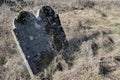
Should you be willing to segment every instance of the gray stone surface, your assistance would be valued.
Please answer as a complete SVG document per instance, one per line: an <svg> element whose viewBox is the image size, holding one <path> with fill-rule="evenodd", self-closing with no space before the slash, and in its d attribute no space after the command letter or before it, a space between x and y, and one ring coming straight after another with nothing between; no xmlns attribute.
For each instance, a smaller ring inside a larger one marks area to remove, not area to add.
<svg viewBox="0 0 120 80"><path fill-rule="evenodd" d="M68 47L68 43L66 39L66 37L60 22L59 16L56 14L55 13L53 9L48 6L43 6L39 12L39 16L36 18L32 13L25 11L20 12L18 16L17 17L14 21L14 25L15 27L13 31L18 42L21 49L23 53L23 55L28 63L33 74L35 75L44 70L50 63L54 58L56 54L55 51L59 51Z"/></svg>

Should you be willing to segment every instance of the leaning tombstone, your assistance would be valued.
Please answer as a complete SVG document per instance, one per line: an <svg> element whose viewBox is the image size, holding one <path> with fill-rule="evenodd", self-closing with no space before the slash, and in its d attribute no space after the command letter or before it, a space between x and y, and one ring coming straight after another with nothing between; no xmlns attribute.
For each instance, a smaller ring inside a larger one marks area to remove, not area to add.
<svg viewBox="0 0 120 80"><path fill-rule="evenodd" d="M48 6L43 6L39 13L39 14L38 20L40 20L44 22L45 24L45 29L47 33L52 35L53 37L53 48L54 46L55 50L60 51L62 49L64 49L68 47L68 42L67 42L65 33L62 26L61 27L61 22L59 18L58 14L56 14L52 8Z"/></svg>
<svg viewBox="0 0 120 80"><path fill-rule="evenodd" d="M40 9L38 17L36 18L32 13L25 11L20 12L18 16L14 19L14 28L12 32L19 50L25 62L29 72L32 78L33 78L33 76L38 74L43 71L44 71L45 68L47 68L57 54L56 55L56 51L58 52L64 48L64 46L68 46L68 43L66 39L65 34L61 25L59 17L54 11L51 7L47 6L43 6L42 9Z"/></svg>

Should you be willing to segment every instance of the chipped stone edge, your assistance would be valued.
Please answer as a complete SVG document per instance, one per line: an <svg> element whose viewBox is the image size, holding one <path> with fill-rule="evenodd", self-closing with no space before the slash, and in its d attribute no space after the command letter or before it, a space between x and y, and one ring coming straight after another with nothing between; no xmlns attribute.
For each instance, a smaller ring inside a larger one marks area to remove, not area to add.
<svg viewBox="0 0 120 80"><path fill-rule="evenodd" d="M26 66L27 66L28 71L31 77L32 80L34 77L34 75L27 60L26 59L26 58L23 51L20 46L18 41L15 35L13 30L15 29L14 21L16 17L15 17L12 22L12 25L13 27L11 31L15 41L17 45L17 47L19 51L19 52L21 55L24 61Z"/></svg>

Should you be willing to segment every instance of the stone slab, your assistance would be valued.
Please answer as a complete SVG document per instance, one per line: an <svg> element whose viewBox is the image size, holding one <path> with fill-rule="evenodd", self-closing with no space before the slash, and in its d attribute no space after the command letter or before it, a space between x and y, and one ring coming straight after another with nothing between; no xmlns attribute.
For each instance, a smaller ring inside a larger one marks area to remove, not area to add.
<svg viewBox="0 0 120 80"><path fill-rule="evenodd" d="M19 50L25 62L29 72L31 76L36 75L41 72L45 70L44 69L48 67L48 66L52 61L57 54L55 53L56 51L59 52L59 51L68 47L68 42L67 42L65 34L63 28L62 28L60 20L58 14L56 14L52 8L48 6L43 6L39 11L38 17L35 17L32 13L25 11L21 11L17 17L14 20L13 24L14 28L12 32Z"/></svg>

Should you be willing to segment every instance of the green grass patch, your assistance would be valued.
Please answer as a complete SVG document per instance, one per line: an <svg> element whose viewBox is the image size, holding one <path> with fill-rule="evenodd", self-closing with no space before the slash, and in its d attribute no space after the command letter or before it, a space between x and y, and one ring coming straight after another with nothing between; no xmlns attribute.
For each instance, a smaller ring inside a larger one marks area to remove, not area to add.
<svg viewBox="0 0 120 80"><path fill-rule="evenodd" d="M115 23L114 26L118 27L119 29L120 27L120 23Z"/></svg>

